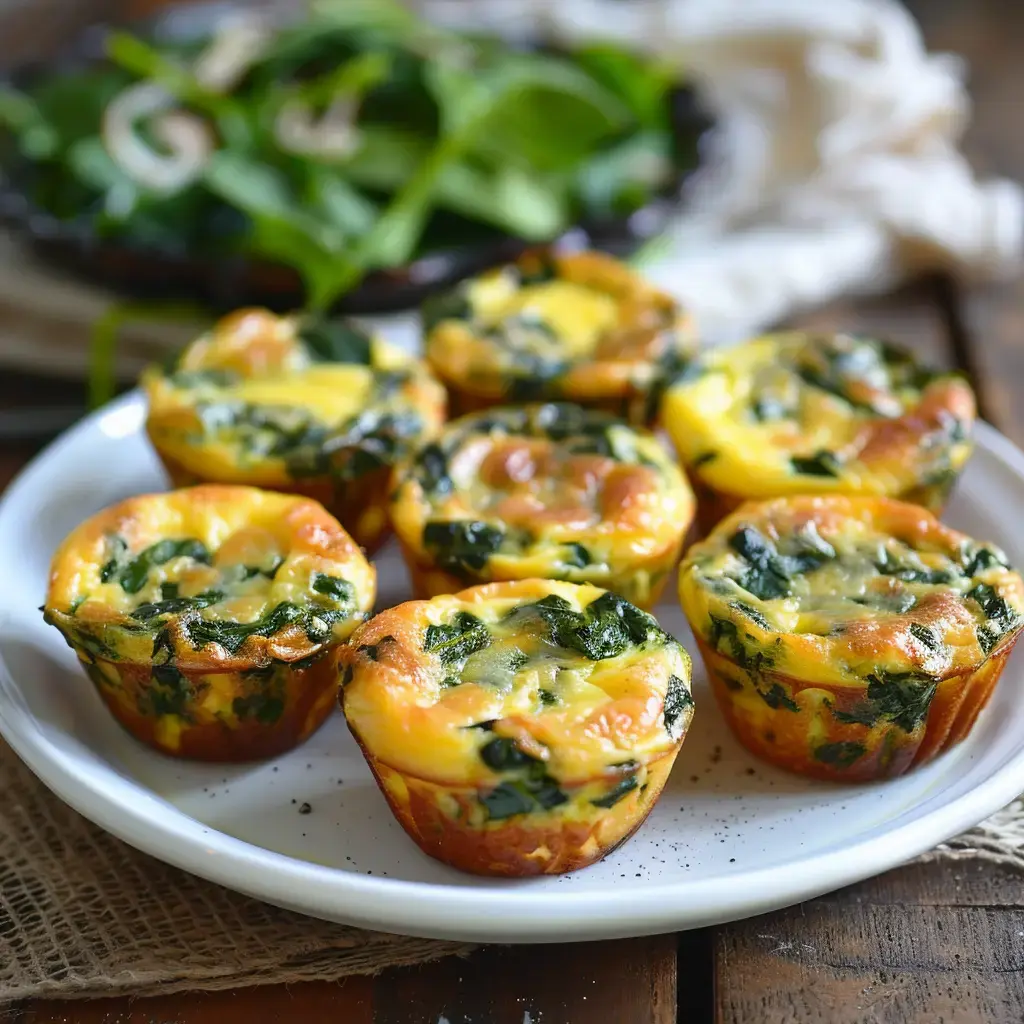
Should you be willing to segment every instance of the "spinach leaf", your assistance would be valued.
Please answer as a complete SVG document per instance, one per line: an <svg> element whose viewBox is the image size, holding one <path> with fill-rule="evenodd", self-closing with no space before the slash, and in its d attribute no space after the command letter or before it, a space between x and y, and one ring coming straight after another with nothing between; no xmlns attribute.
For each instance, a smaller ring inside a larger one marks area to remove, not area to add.
<svg viewBox="0 0 1024 1024"><path fill-rule="evenodd" d="M506 536L503 530L484 522L471 520L433 520L426 524L423 531L423 542L426 548L431 551L441 567L457 573L478 572L484 568L491 556L501 548Z"/></svg>
<svg viewBox="0 0 1024 1024"><path fill-rule="evenodd" d="M877 709L878 715L887 719L907 733L913 732L926 718L938 685L936 681L910 672L888 672L878 670L868 676L867 698Z"/></svg>
<svg viewBox="0 0 1024 1024"><path fill-rule="evenodd" d="M882 575L892 576L906 582L935 585L955 583L957 577L956 571L951 569L931 569L927 567L918 567L907 563L903 561L887 548L882 547L875 564L876 570Z"/></svg>
<svg viewBox="0 0 1024 1024"><path fill-rule="evenodd" d="M123 590L131 594L138 593L145 585L152 567L164 564L174 558L185 557L206 564L210 564L210 554L203 543L194 539L173 540L164 538L147 548L121 568L117 578Z"/></svg>
<svg viewBox="0 0 1024 1024"><path fill-rule="evenodd" d="M759 641L750 633L742 632L735 621L709 614L710 628L708 632L708 643L711 648L733 660L755 681L766 671L772 668L774 664L773 656L761 649Z"/></svg>
<svg viewBox="0 0 1024 1024"><path fill-rule="evenodd" d="M189 610L196 610L204 608L224 600L225 596L223 592L217 591L208 591L191 597L170 596L158 602L146 602L141 604L131 613L131 617L146 622L163 615L174 614Z"/></svg>
<svg viewBox="0 0 1024 1024"><path fill-rule="evenodd" d="M824 477L839 477L842 465L834 453L823 449L809 456L792 456L790 460L794 470L800 474Z"/></svg>
<svg viewBox="0 0 1024 1024"><path fill-rule="evenodd" d="M662 638L667 637L652 617L611 592L607 592L592 602L583 613L574 611L566 600L556 595L549 595L537 602L514 609L511 616L539 615L549 627L551 642L560 648L576 651L591 660L602 660L617 656L632 646L645 644L651 636Z"/></svg>
<svg viewBox="0 0 1024 1024"><path fill-rule="evenodd" d="M280 696L254 693L235 698L232 703L233 713L241 720L254 720L261 724L272 725L279 720L284 710L284 701Z"/></svg>
<svg viewBox="0 0 1024 1024"><path fill-rule="evenodd" d="M356 594L355 588L353 584L341 578L318 572L313 572L311 586L314 591L338 601L353 604Z"/></svg>
<svg viewBox="0 0 1024 1024"><path fill-rule="evenodd" d="M492 790L480 796L480 801L488 812L488 820L503 820L517 815L531 812L535 806L534 798L520 783L502 782Z"/></svg>
<svg viewBox="0 0 1024 1024"><path fill-rule="evenodd" d="M674 674L669 676L663 707L663 719L666 731L673 740L678 740L682 736L684 724L682 720L686 711L695 705L686 682Z"/></svg>
<svg viewBox="0 0 1024 1024"><path fill-rule="evenodd" d="M100 570L100 582L107 583L114 579L128 552L128 544L121 536L113 535L107 538L108 547L112 549L111 557L103 564Z"/></svg>
<svg viewBox="0 0 1024 1024"><path fill-rule="evenodd" d="M171 666L154 668L151 685L141 692L139 698L140 708L143 712L157 716L172 715L188 718L188 711L193 695L193 690L187 679Z"/></svg>
<svg viewBox="0 0 1024 1024"><path fill-rule="evenodd" d="M438 443L429 443L418 452L413 470L414 474L421 484L425 493L429 495L438 495L450 493L453 487L453 482L449 474L449 468L446 454Z"/></svg>
<svg viewBox="0 0 1024 1024"><path fill-rule="evenodd" d="M513 739L502 737L496 737L483 746L480 750L479 754L484 763L494 771L501 771L514 770L525 767L535 760L521 750Z"/></svg>
<svg viewBox="0 0 1024 1024"><path fill-rule="evenodd" d="M488 646L492 640L492 636L484 622L466 611L458 611L454 616L451 623L446 625L429 625L425 630L423 650L428 653L436 653L444 664L460 667L470 655Z"/></svg>
<svg viewBox="0 0 1024 1024"><path fill-rule="evenodd" d="M729 540L730 547L749 563L750 568L743 573L739 581L740 586L761 600L790 596L790 577L785 564L778 555L772 543L753 527L743 526Z"/></svg>
<svg viewBox="0 0 1024 1024"><path fill-rule="evenodd" d="M941 638L937 636L935 630L931 627L916 623L911 623L908 628L910 634L932 652L939 651L945 646Z"/></svg>
<svg viewBox="0 0 1024 1024"><path fill-rule="evenodd" d="M1018 624L1021 617L1005 599L991 585L980 583L967 592L966 597L975 601L981 608L988 620L975 628L981 649L987 654L998 644L1000 640Z"/></svg>
<svg viewBox="0 0 1024 1024"><path fill-rule="evenodd" d="M775 710L783 709L793 712L799 712L800 707L789 695L783 686L779 682L774 682L766 689L757 688L758 694L769 707Z"/></svg>
<svg viewBox="0 0 1024 1024"><path fill-rule="evenodd" d="M639 786L635 775L628 775L622 779L605 795L591 801L591 805L603 808L611 808Z"/></svg>
<svg viewBox="0 0 1024 1024"><path fill-rule="evenodd" d="M831 743L823 744L814 749L813 756L816 760L840 769L845 769L850 767L867 752L863 744L851 741L841 741Z"/></svg>
<svg viewBox="0 0 1024 1024"><path fill-rule="evenodd" d="M261 618L249 623L241 623L230 621L209 620L198 617L182 621L184 630L189 640L195 648L199 649L209 643L217 643L233 654L238 652L246 640L253 636L270 637L292 624L305 623L310 618L301 608L290 602L281 602ZM315 617L324 618L324 613L320 612Z"/></svg>
<svg viewBox="0 0 1024 1024"><path fill-rule="evenodd" d="M1006 562L1001 556L991 549L984 546L980 546L972 551L968 549L963 554L963 571L965 576L973 577L984 571L993 568L1006 566Z"/></svg>
<svg viewBox="0 0 1024 1024"><path fill-rule="evenodd" d="M298 336L314 359L323 362L371 366L373 361L373 341L371 336L349 321L318 317L305 320L299 327Z"/></svg>
<svg viewBox="0 0 1024 1024"><path fill-rule="evenodd" d="M729 606L739 611L754 622L761 628L766 631L772 631L772 626L761 612L746 603L738 601L733 601Z"/></svg>
<svg viewBox="0 0 1024 1024"><path fill-rule="evenodd" d="M450 292L441 294L430 298L424 302L421 308L421 320L424 333L428 334L439 324L446 320L469 321L473 319L473 308L464 289L460 288Z"/></svg>
<svg viewBox="0 0 1024 1024"><path fill-rule="evenodd" d="M850 711L837 710L833 708L832 713L836 721L846 724L857 724L872 727L877 723L880 713L878 708L872 701L860 701L852 707Z"/></svg>
<svg viewBox="0 0 1024 1024"><path fill-rule="evenodd" d="M563 545L564 554L560 555L560 560L564 565L574 568L585 568L591 564L591 557L586 547L577 543L570 543Z"/></svg>

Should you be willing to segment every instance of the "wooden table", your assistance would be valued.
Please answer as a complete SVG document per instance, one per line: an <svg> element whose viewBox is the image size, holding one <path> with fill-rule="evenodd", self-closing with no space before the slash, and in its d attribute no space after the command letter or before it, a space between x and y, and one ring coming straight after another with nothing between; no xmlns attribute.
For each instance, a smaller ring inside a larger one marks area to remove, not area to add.
<svg viewBox="0 0 1024 1024"><path fill-rule="evenodd" d="M485 948L465 960L447 959L427 966L392 970L374 978L137 1000L120 998L89 1003L40 1002L24 1007L23 1024L243 1024L279 1021L300 1024L436 1024L442 1017L452 1024L681 1024L785 1022L789 1024L982 1024L1024 1022L1024 879L1012 870L981 862L944 862L912 865L804 904L748 921L676 935L592 944ZM965 370L978 388L982 415L1024 445L1024 283L968 291L935 277L878 301L841 305L800 319L801 324L878 331L908 344L932 361ZM970 61L977 114L965 145L981 172L1024 175L1024 123L1020 114L1024 83L1024 5L1008 0L914 0L931 47L959 51ZM42 385L8 376L0 381L0 408L32 399ZM0 456L4 481L32 452L24 448Z"/></svg>

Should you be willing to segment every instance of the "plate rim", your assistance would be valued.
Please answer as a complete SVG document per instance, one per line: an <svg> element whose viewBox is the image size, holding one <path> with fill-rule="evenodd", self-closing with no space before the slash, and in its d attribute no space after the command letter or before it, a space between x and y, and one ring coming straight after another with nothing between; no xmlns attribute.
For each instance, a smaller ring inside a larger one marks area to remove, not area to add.
<svg viewBox="0 0 1024 1024"><path fill-rule="evenodd" d="M94 778L77 775L68 753L52 746L24 703L9 668L0 656L0 734L43 784L77 812L142 852L232 890L313 917L428 938L507 943L578 941L649 935L713 925L792 905L882 872L907 861L981 821L1015 799L1024 788L1024 741L987 777L967 791L908 822L839 849L831 848L766 867L710 879L653 882L620 890L611 884L605 893L530 891L530 880L514 881L495 889L361 875L268 850L223 833L186 814L133 779L124 779L124 793L99 785ZM97 410L49 444L16 475L0 500L0 531L11 509L24 500L52 457L82 435L101 428L102 421L142 411L143 397L137 389ZM1024 484L1024 453L986 422L975 424L975 447L987 450Z"/></svg>

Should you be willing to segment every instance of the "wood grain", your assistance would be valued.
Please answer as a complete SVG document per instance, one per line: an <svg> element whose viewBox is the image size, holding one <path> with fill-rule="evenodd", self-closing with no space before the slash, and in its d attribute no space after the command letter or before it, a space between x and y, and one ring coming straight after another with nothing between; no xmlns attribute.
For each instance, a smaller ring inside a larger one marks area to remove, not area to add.
<svg viewBox="0 0 1024 1024"><path fill-rule="evenodd" d="M785 1022L789 1024L988 1024L1024 1021L1024 913L1019 872L987 864L942 862L906 867L823 898L751 921L718 929L715 937L717 1017L719 1024L760 1021Z"/></svg>
<svg viewBox="0 0 1024 1024"><path fill-rule="evenodd" d="M388 971L377 977L350 978L338 984L311 983L295 986L272 986L217 993L180 994L136 1000L121 998L72 1003L60 1001L34 1003L18 1020L18 1024L255 1024L458 1024L672 1024L676 1019L676 937L662 937L587 944L485 948L467 959L449 958L432 964Z"/></svg>
<svg viewBox="0 0 1024 1024"><path fill-rule="evenodd" d="M919 19L929 48L952 51L964 58L974 110L964 141L964 151L980 175L1024 181L1024 133L1021 129L1021 97L1024 93L1024 6L1015 0L910 0L908 5ZM1024 383L1024 277L1020 276L1003 284L963 289L959 297L957 315L964 335L970 340L968 357L986 416L1018 443L1024 443L1024 404L1021 400Z"/></svg>

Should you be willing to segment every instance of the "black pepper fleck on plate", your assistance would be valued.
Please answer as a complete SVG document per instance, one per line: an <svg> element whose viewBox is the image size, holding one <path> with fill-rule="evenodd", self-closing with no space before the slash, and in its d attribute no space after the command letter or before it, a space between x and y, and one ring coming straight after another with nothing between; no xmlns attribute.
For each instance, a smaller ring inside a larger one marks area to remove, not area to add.
<svg viewBox="0 0 1024 1024"><path fill-rule="evenodd" d="M311 805L307 802L303 802L299 808L299 814L307 815L311 813L312 809Z"/></svg>

